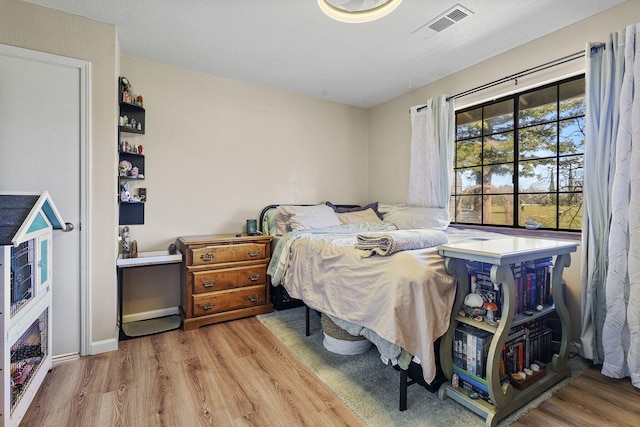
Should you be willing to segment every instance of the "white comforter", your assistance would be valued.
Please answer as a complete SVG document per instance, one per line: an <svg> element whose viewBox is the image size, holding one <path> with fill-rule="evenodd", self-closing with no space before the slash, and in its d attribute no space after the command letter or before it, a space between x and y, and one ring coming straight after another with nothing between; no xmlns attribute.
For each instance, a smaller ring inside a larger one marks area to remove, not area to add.
<svg viewBox="0 0 640 427"><path fill-rule="evenodd" d="M384 340L396 345L417 358L422 365L425 382L431 383L436 373L434 349L433 342L447 330L455 294L455 278L447 274L444 267L444 259L437 253L437 247L402 251L386 257L363 257L363 251L355 248L357 231L349 230L326 229L289 233L279 241L268 270L274 285L282 284L291 296L302 300L312 308L371 330ZM450 228L446 232L449 242L453 243L486 234L478 231L468 230L463 231Z"/></svg>

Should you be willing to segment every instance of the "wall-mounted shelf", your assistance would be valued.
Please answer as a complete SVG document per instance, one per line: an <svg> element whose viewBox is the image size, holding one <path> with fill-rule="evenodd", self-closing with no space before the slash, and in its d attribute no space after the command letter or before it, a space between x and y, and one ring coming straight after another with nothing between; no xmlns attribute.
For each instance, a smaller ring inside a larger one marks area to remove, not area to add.
<svg viewBox="0 0 640 427"><path fill-rule="evenodd" d="M144 203L134 198L138 196L137 189L131 187L138 181L145 180L145 158L140 138L146 132L146 111L142 105L136 103L138 98L131 93L131 88L126 78L120 77L120 83L119 106L120 110L118 128L118 151L119 155L118 176L119 222L120 225L127 225L144 224ZM128 201L122 200L121 195L122 186L124 182L129 183L129 191L133 200ZM122 171L121 166L122 162L127 162L131 166L130 170ZM136 170L137 175L129 171Z"/></svg>

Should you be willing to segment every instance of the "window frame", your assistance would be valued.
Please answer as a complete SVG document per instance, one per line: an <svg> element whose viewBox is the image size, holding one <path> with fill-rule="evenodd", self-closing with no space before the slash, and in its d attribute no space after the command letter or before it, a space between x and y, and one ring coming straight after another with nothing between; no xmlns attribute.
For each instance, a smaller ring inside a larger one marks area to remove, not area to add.
<svg viewBox="0 0 640 427"><path fill-rule="evenodd" d="M579 182L583 182L584 158L584 137L580 150L567 153L560 152L563 139L561 123L571 119L579 125L578 129L584 133L586 109L580 114L563 115L562 103L575 97L563 98L561 88L568 83L585 79L585 73L572 76L480 103L467 106L455 111L455 125L453 177L449 207L453 225L480 227L492 227L525 230L524 222L529 218L522 218L520 200L522 195L548 195L554 200L555 226L543 225L539 231L557 231L573 233L580 233L582 228L564 228L560 226L563 213L561 201L565 197L579 197L579 203L569 207L577 207L580 218L580 227L584 200L583 195L582 184L562 190L560 180L566 179L561 172L563 160L578 156L578 168L581 178ZM555 117L550 120L548 118L534 123L520 123L520 102L523 97L536 92L541 92L550 88L555 88ZM536 126L544 126L552 124L555 132L555 154L520 158L520 133ZM520 166L529 162L539 160L543 162L551 160L553 170L550 188L555 188L554 192L538 192L526 191L520 188L520 181L525 178L520 176ZM485 153L488 143L486 139L504 132L513 132L513 145L512 160L508 162L500 162L486 163ZM487 184L484 180L484 167L502 164L512 167L512 192L486 191ZM511 224L485 223L485 213L487 196L509 197L512 205ZM511 111L507 115L512 115L510 127L489 133L486 124L488 119L485 115L486 110L492 106L500 108L499 103L510 102L507 108ZM480 135L468 134L460 138L458 115L476 111L480 109ZM475 164L467 162L459 163L459 142L479 140L480 145L479 150L480 154L479 163ZM464 194L462 176L458 171L474 168L479 168L480 173L476 180L481 179L478 193ZM479 222L474 222L471 217L466 221L459 217L461 197L475 198L473 212L479 216ZM586 102L586 87L583 92L583 109Z"/></svg>

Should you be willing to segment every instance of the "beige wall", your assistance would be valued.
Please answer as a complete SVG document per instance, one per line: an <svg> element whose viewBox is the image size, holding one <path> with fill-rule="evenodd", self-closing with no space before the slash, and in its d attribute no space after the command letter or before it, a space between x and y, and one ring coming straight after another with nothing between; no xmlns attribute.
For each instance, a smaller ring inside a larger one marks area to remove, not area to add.
<svg viewBox="0 0 640 427"><path fill-rule="evenodd" d="M131 238L137 240L139 251L162 250L182 235L243 232L246 219L257 218L263 206L274 203L316 203L329 200L335 203L365 203L368 189L368 133L367 110L228 79L123 56L121 60L121 74L129 79L135 93L143 95L147 122L145 136L125 137L130 143L143 145L145 156L145 181L137 183L147 188L148 200L145 207L145 224L130 226ZM127 272L126 280L137 285L125 290L125 314L178 306L179 267L175 266L156 270L150 269Z"/></svg>
<svg viewBox="0 0 640 427"><path fill-rule="evenodd" d="M632 0L622 5L507 52L370 109L369 146L369 201L405 202L407 193L411 130L410 125L409 108L416 105L423 105L429 99L442 94L453 95L553 60L584 50L587 42L605 41L608 34L640 21L640 0ZM577 60L558 67L520 79L516 87L513 82L456 100L456 107L470 105L512 92L523 90L529 86L536 85L562 77L584 72L584 60ZM565 274L574 341L578 341L580 326L580 250L572 258L572 266ZM380 174L380 170L390 170L394 173Z"/></svg>
<svg viewBox="0 0 640 427"><path fill-rule="evenodd" d="M107 348L112 347L115 334L116 296L115 277L116 240L117 232L115 191L116 179L113 173L117 163L113 142L116 137L116 127L117 113L114 99L116 90L117 41L115 27L16 0L3 0L0 4L0 43L85 60L91 62L91 211L90 215L92 244L91 251L91 302L92 319L91 340L98 349L104 341Z"/></svg>

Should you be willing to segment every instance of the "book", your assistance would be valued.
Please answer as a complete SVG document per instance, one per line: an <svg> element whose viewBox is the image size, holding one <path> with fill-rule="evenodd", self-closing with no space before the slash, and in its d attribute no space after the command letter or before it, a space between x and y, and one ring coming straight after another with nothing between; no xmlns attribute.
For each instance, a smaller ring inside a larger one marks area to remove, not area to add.
<svg viewBox="0 0 640 427"><path fill-rule="evenodd" d="M454 365L459 367L479 377L486 377L486 368L489 349L493 335L491 332L485 331L466 324L460 324L454 332L454 347L458 347L454 354ZM461 349L463 354L459 354Z"/></svg>
<svg viewBox="0 0 640 427"><path fill-rule="evenodd" d="M472 390L478 393L479 397L488 402L491 403L488 384L486 379L478 377L460 368L454 367L454 373L459 377L459 386L466 390ZM509 376L505 376L501 377L500 382L503 383L509 380Z"/></svg>
<svg viewBox="0 0 640 427"><path fill-rule="evenodd" d="M519 314L524 310L523 305L522 295L523 291L523 287L522 264L518 263L511 266L514 278L515 300L514 314Z"/></svg>
<svg viewBox="0 0 640 427"><path fill-rule="evenodd" d="M487 383L486 379L480 378L473 374L463 369L454 366L454 373L457 374L460 379L467 382L477 389L486 393L489 392Z"/></svg>

